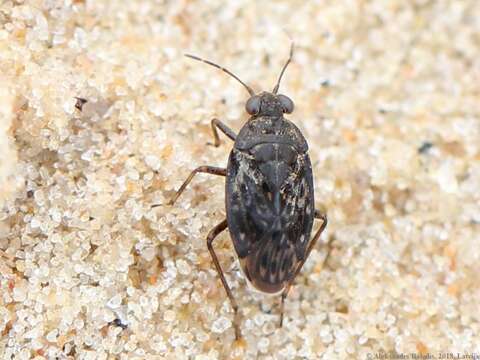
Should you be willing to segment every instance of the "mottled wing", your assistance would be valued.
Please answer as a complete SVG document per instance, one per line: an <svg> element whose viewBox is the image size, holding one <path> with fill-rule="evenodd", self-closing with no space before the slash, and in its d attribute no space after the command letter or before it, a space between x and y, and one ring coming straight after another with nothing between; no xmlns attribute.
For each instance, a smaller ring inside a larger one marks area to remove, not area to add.
<svg viewBox="0 0 480 360"><path fill-rule="evenodd" d="M230 155L227 169L226 192L226 197L227 219L229 226L229 230L237 253L240 259L246 257L260 240L264 237L269 228L271 209L271 203L265 190L264 185L260 180L262 176L253 157L241 151L233 150Z"/></svg>
<svg viewBox="0 0 480 360"><path fill-rule="evenodd" d="M254 286L263 291L274 292L281 290L298 263L304 256L312 228L314 207L313 184L310 162L308 154L298 154L293 147L283 144L261 144L247 152L232 149L227 170L226 194L227 206L227 219L232 239L244 271Z"/></svg>
<svg viewBox="0 0 480 360"><path fill-rule="evenodd" d="M310 160L308 154L301 154L296 163L296 168L294 174L288 178L282 187L280 192L284 203L282 217L284 220L285 228L289 241L294 244L296 255L299 260L303 260L309 242L313 224L315 207L314 200L313 178Z"/></svg>

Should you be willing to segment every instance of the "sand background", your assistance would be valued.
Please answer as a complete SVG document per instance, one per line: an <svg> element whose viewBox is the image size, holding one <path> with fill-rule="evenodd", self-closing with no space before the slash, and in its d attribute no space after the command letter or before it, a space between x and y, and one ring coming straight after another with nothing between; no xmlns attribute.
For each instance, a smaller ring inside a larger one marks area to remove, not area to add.
<svg viewBox="0 0 480 360"><path fill-rule="evenodd" d="M0 1L0 358L7 359L365 359L384 351L438 357L440 353L480 354L480 245L480 3L476 0L402 1L131 1ZM222 72L181 56L185 51L210 59L230 68L257 91L271 89L287 56L291 36L297 45L294 60L285 75L280 91L294 99L297 108L289 117L304 133L309 143L315 178L316 204L327 208L330 223L287 299L285 326L278 330L278 299L251 292L241 276L227 232L217 240L217 253L241 308L243 342L233 344L232 311L204 243L208 231L225 217L223 179L200 174L174 207L164 205L151 209L151 204L165 204L193 168L199 165L225 166L231 143L224 136L220 148L211 147L210 119L216 116L237 131L245 121L246 90ZM334 246L328 265L322 268L325 241L332 237ZM75 96L88 100L79 112Z"/></svg>

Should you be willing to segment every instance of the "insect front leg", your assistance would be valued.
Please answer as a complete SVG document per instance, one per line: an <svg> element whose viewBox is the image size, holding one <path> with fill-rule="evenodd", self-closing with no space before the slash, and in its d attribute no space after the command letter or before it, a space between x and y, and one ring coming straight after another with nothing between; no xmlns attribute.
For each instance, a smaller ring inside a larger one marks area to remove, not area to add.
<svg viewBox="0 0 480 360"><path fill-rule="evenodd" d="M290 289L297 275L298 275L320 236L326 227L328 222L327 215L322 213L318 210L315 210L315 219L322 219L322 224L313 237L308 245L305 255L303 259L299 264L294 274L288 282L283 291L281 297L280 316L280 320L279 327L282 327L283 322L284 310L284 303ZM327 254L323 262L324 263L326 262L329 256L331 249L331 239L327 244L328 247Z"/></svg>
<svg viewBox="0 0 480 360"><path fill-rule="evenodd" d="M235 132L222 122L216 118L211 119L211 125L214 138L214 146L217 147L220 145L220 139L218 134L217 127L221 131L228 137L235 142L236 136Z"/></svg>
<svg viewBox="0 0 480 360"><path fill-rule="evenodd" d="M226 169L224 168L215 167L211 166L200 166L191 172L187 179L184 182L176 193L174 197L168 202L168 205L173 205L178 198L183 192L196 174L199 173L205 173L222 176L226 176ZM151 207L160 206L158 205L154 205Z"/></svg>
<svg viewBox="0 0 480 360"><path fill-rule="evenodd" d="M224 276L223 271L221 267L215 252L212 244L214 239L223 231L227 228L227 220L225 219L211 230L207 237L207 246L212 258L217 271L219 275L224 288L231 303L231 305L234 311L234 327L236 340L239 340L241 336L240 330L238 322L238 306L229 286Z"/></svg>

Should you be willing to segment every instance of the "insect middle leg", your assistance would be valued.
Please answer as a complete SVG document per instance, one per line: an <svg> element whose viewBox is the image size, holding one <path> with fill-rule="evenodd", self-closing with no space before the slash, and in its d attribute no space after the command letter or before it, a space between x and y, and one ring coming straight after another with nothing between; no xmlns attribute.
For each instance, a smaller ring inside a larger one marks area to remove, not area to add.
<svg viewBox="0 0 480 360"><path fill-rule="evenodd" d="M326 214L321 213L319 210L315 210L315 219L322 219L322 224L313 237L308 245L306 253L303 259L300 263L295 272L285 287L283 291L281 296L280 315L280 320L279 327L282 327L284 314L284 303L290 289L295 279L300 272L304 264L309 256L317 241L320 236L326 227L328 222ZM327 244L328 247L327 254L323 262L325 264L329 256L331 249L331 239Z"/></svg>
<svg viewBox="0 0 480 360"><path fill-rule="evenodd" d="M226 176L226 169L224 168L215 167L211 166L201 166L193 170L184 182L176 193L174 197L168 202L168 205L173 205L178 198L183 192L196 174L199 173L206 173L215 175Z"/></svg>
<svg viewBox="0 0 480 360"><path fill-rule="evenodd" d="M214 239L223 231L227 228L227 220L225 219L211 230L207 237L207 246L212 258L217 271L219 275L224 288L231 303L231 305L234 311L234 322L233 322L235 333L236 340L239 340L241 336L240 330L238 322L238 306L229 286L224 276L223 271L221 267L213 247L212 244Z"/></svg>
<svg viewBox="0 0 480 360"><path fill-rule="evenodd" d="M228 137L232 140L235 141L236 137L236 133L232 130L226 125L218 119L214 117L211 121L211 125L214 138L214 141L213 145L217 148L220 144L220 139L218 134L217 127L221 131Z"/></svg>

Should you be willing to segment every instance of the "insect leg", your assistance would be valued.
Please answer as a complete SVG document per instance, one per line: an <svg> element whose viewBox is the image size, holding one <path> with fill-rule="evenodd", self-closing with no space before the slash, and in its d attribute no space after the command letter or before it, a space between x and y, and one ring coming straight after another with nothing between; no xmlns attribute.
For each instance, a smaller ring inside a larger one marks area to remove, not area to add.
<svg viewBox="0 0 480 360"><path fill-rule="evenodd" d="M326 227L328 222L326 214L322 213L318 210L315 210L315 215L314 215L316 219L320 219L323 221L321 226L320 228L315 235L318 239ZM334 238L332 236L328 241L326 245L327 245L327 254L323 260L322 269L324 264L327 262L330 255L332 249L331 244ZM310 253L313 247L313 245L307 252L307 258Z"/></svg>
<svg viewBox="0 0 480 360"><path fill-rule="evenodd" d="M220 141L218 133L217 128L221 130L224 134L232 140L235 141L236 135L234 131L232 130L226 125L216 118L211 119L211 125L214 138L214 146L217 147L220 145Z"/></svg>
<svg viewBox="0 0 480 360"><path fill-rule="evenodd" d="M187 179L184 182L176 193L175 196L167 203L170 205L174 204L175 202L185 189L193 178L197 173L206 173L215 175L226 176L226 170L225 168L221 168L210 166L200 166L191 172ZM157 205L153 205L152 207L159 206Z"/></svg>
<svg viewBox="0 0 480 360"><path fill-rule="evenodd" d="M319 210L315 210L315 219L322 219L322 224L313 237L308 245L304 258L301 261L293 275L288 282L285 288L282 293L281 297L280 316L280 321L279 325L281 328L283 323L284 307L284 303L290 289L293 284L294 280L301 270L305 262L309 256L317 241L320 236L326 227L328 222L326 214L321 213ZM331 248L331 240L327 243L328 249L327 256L325 257L324 262L325 263L329 256Z"/></svg>
<svg viewBox="0 0 480 360"><path fill-rule="evenodd" d="M225 219L210 231L207 237L207 246L221 281L229 299L232 307L234 311L234 324L235 334L236 340L239 340L241 336L240 333L240 329L238 323L238 316L237 318L238 310L238 306L233 295L229 286L224 276L223 271L221 267L213 247L212 244L215 237L227 228L227 220Z"/></svg>

